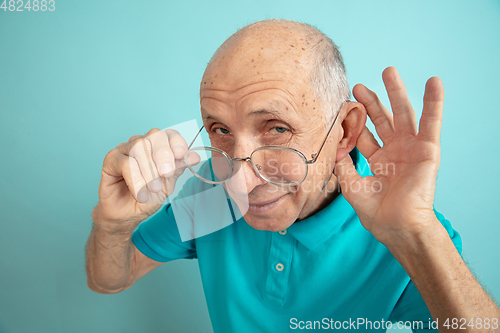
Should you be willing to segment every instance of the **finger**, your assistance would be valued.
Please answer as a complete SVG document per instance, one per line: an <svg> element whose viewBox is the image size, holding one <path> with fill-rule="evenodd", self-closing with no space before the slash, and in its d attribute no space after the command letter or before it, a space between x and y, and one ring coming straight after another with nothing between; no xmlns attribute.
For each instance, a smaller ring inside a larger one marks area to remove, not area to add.
<svg viewBox="0 0 500 333"><path fill-rule="evenodd" d="M185 153L185 158L184 160L180 162L184 168L188 166L186 165L193 166L194 166L198 164L201 160L201 158L199 154L195 151L188 151L190 152L186 155Z"/></svg>
<svg viewBox="0 0 500 333"><path fill-rule="evenodd" d="M148 190L152 192L159 192L163 188L162 183L160 179L156 164L154 162L152 156L152 149L151 142L144 138L142 138L135 141L133 148L129 151L129 157L134 158L137 162L139 167L140 173L145 180L147 185Z"/></svg>
<svg viewBox="0 0 500 333"><path fill-rule="evenodd" d="M146 202L148 198L145 179L143 178L136 160L120 153L118 148L109 152L104 159L102 171L103 175L100 186L102 186L100 193L105 197L114 194L111 192L107 191L106 187L113 185L117 182L124 180L131 194L137 202Z"/></svg>
<svg viewBox="0 0 500 333"><path fill-rule="evenodd" d="M186 141L180 134L178 131L172 129L168 129L164 131L167 133L170 143L171 148L173 152L175 159L175 164L177 169L181 169L181 175L187 165L194 166L200 162L200 156L196 152L192 151L188 153L188 145Z"/></svg>
<svg viewBox="0 0 500 333"><path fill-rule="evenodd" d="M130 191L134 197L138 202L145 203L149 200L149 194L147 190L147 183L140 171L140 167L135 158L128 157L128 164L129 168L124 170L124 178Z"/></svg>
<svg viewBox="0 0 500 333"><path fill-rule="evenodd" d="M170 146L174 155L176 160L182 160L188 148L187 142L185 140L180 134L178 131L172 129L168 129L164 131L167 135L170 143Z"/></svg>
<svg viewBox="0 0 500 333"><path fill-rule="evenodd" d="M417 128L415 112L412 107L407 94L406 88L395 67L389 67L384 70L382 76L386 88L393 112L394 126L396 133L409 133L413 135L417 135Z"/></svg>
<svg viewBox="0 0 500 333"><path fill-rule="evenodd" d="M164 177L168 177L172 176L176 168L175 161L174 153L172 151L170 142L166 132L158 129L154 129L149 131L145 138L148 140L152 148L151 149L152 158L156 167L156 170L158 174Z"/></svg>
<svg viewBox="0 0 500 333"><path fill-rule="evenodd" d="M377 132L380 138L384 143L388 143L394 136L394 127L391 113L381 102L376 94L365 86L361 84L357 84L353 89L353 94L357 101L364 105L372 122L375 126Z"/></svg>
<svg viewBox="0 0 500 333"><path fill-rule="evenodd" d="M130 142L139 138L143 136L140 135L135 135L131 137L130 137L128 141L126 142Z"/></svg>
<svg viewBox="0 0 500 333"><path fill-rule="evenodd" d="M164 179L164 186L165 192L168 196L172 193L174 192L176 183L178 178L183 174L186 168L185 164L181 165L183 166L178 166L175 171L173 175L171 177Z"/></svg>
<svg viewBox="0 0 500 333"><path fill-rule="evenodd" d="M369 160L372 155L381 148L374 136L368 129L366 126L365 126L360 135L356 144L356 145L361 153L365 158Z"/></svg>
<svg viewBox="0 0 500 333"><path fill-rule="evenodd" d="M353 161L348 153L345 158L340 161L336 164L334 172L337 177L343 193L346 198L350 195L349 189L356 188L351 185L362 178L358 173L354 166Z"/></svg>
<svg viewBox="0 0 500 333"><path fill-rule="evenodd" d="M432 142L439 143L442 120L444 97L444 90L442 82L438 77L432 77L427 81L424 96L424 102L422 115L419 126L419 137Z"/></svg>

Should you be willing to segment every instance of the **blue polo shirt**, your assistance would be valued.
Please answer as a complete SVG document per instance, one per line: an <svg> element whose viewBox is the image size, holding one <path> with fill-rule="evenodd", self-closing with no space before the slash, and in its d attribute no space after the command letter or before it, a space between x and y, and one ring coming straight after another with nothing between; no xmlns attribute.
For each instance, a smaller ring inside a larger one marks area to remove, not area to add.
<svg viewBox="0 0 500 333"><path fill-rule="evenodd" d="M169 203L138 227L132 235L132 240L138 250L153 260L166 262L177 259L197 259L214 333L236 332L240 333L337 330L382 331L391 326L412 324L416 331L429 328L432 318L418 291L402 267L385 246L376 240L361 224L354 210L340 193L326 208L280 232L262 231L251 228L235 210L230 199L226 199L229 209L223 208L209 202L214 196L196 197L190 194L207 191L213 186L191 177L182 188L179 198L193 197L189 205L184 204L186 214L174 213L175 203ZM176 219L182 216L184 225L194 226L198 221L211 221L219 225L216 231L187 232ZM457 249L461 253L461 238L442 215L436 212L437 217L446 229ZM370 175L368 164L356 148L351 155L361 176ZM230 219L229 223L220 221Z"/></svg>

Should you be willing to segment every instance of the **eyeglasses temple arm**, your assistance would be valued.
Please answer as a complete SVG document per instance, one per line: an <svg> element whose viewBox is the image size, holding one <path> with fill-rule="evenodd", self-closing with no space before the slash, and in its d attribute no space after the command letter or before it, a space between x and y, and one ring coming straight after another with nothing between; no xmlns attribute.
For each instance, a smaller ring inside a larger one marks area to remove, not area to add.
<svg viewBox="0 0 500 333"><path fill-rule="evenodd" d="M197 133L196 135L190 144L189 143L188 150L189 150L194 143L196 139L201 132L204 127L204 124Z"/></svg>
<svg viewBox="0 0 500 333"><path fill-rule="evenodd" d="M311 160L306 161L307 164L311 164L315 163L329 135L333 128L340 113L341 109L342 108L340 108L336 115L330 128L326 136L317 153L313 154ZM342 104L343 105L345 102Z"/></svg>

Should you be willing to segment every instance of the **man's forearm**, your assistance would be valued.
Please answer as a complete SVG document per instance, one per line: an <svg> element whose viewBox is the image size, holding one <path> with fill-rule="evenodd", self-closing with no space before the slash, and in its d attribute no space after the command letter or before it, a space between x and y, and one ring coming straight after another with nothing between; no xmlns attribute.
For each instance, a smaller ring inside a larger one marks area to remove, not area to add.
<svg viewBox="0 0 500 333"><path fill-rule="evenodd" d="M440 223L436 220L437 227L430 232L423 232L417 235L406 235L387 247L402 265L419 291L434 319L439 319L439 331L453 331L451 324L458 319L460 326L464 321L471 326L464 325L465 330L460 330L461 332L472 331L478 331L479 322L483 323L480 331L489 331L484 325L485 321L491 322L496 318L497 324L500 317L500 310L476 280L461 257L447 233ZM489 325L491 331L500 331L500 329L493 330L493 325ZM443 326L448 318L449 327Z"/></svg>
<svg viewBox="0 0 500 333"><path fill-rule="evenodd" d="M104 222L93 216L94 220L91 233L86 246L86 268L89 288L95 291L103 293L114 293L119 292L127 287L133 272L134 260L134 249L131 240L131 236L136 224L131 224L115 225Z"/></svg>

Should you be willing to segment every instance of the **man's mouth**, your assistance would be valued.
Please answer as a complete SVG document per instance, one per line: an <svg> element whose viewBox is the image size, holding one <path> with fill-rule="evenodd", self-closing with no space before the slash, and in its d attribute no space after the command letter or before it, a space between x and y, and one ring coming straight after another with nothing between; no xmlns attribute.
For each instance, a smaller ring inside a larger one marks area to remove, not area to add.
<svg viewBox="0 0 500 333"><path fill-rule="evenodd" d="M281 200L286 194L274 199L252 203L249 202L248 212L261 215L267 213L276 207L280 204L282 200Z"/></svg>

